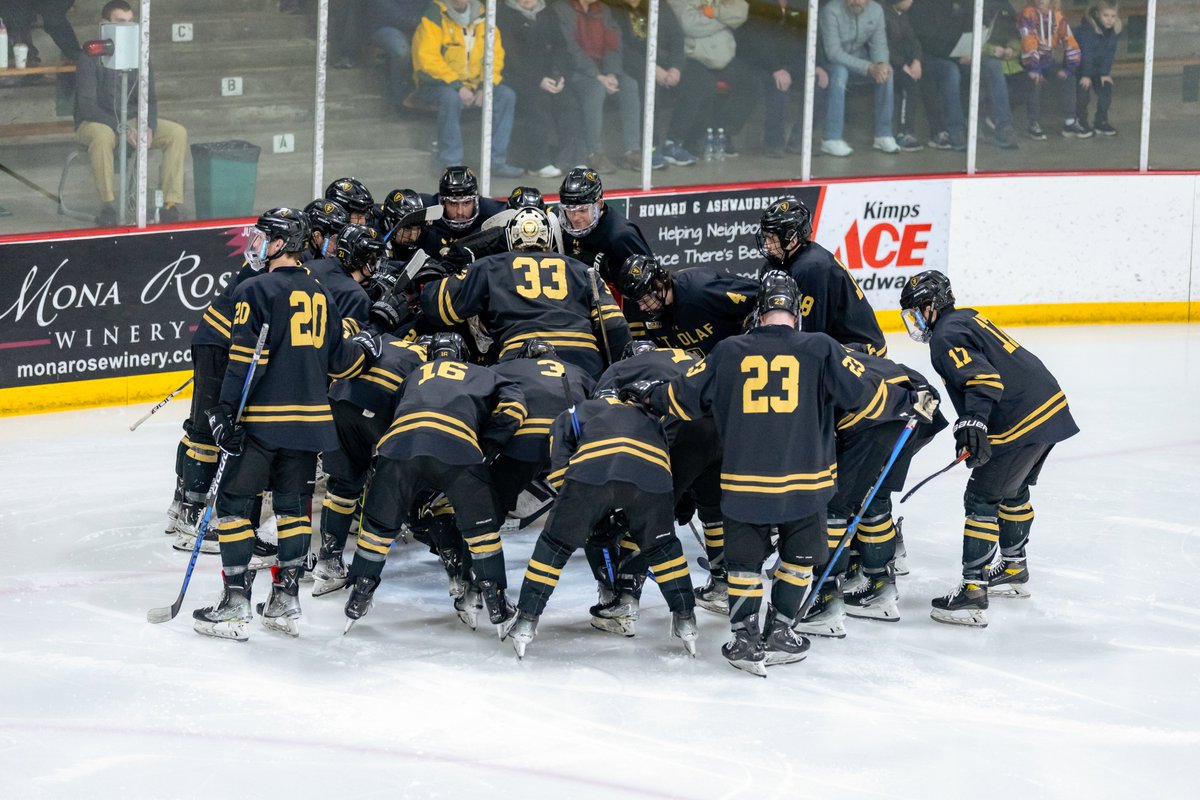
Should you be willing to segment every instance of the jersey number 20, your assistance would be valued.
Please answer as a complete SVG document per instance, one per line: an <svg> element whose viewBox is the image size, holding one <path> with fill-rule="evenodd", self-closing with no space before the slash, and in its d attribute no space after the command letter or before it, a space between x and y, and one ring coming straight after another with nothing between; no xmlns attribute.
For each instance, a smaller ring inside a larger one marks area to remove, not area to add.
<svg viewBox="0 0 1200 800"><path fill-rule="evenodd" d="M310 346L320 349L324 343L327 321L327 303L325 295L321 293L310 294L297 290L289 294L289 304L292 310L290 324L291 346Z"/></svg>

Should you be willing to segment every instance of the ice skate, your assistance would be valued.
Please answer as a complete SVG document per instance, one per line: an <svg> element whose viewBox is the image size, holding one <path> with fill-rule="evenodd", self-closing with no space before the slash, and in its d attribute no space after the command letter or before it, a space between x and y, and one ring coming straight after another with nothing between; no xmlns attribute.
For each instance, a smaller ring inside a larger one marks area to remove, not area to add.
<svg viewBox="0 0 1200 800"><path fill-rule="evenodd" d="M198 526L202 518L205 508L203 503L192 503L182 500L175 516L173 528L165 532L169 534L186 534L190 537L194 537Z"/></svg>
<svg viewBox="0 0 1200 800"><path fill-rule="evenodd" d="M250 591L248 586L232 586L225 580L220 600L216 605L199 609L193 611L193 629L199 634L216 638L244 641L248 639L248 626L253 618L250 601Z"/></svg>
<svg viewBox="0 0 1200 800"><path fill-rule="evenodd" d="M467 583L462 574L462 560L460 550L454 546L438 549L439 558L447 574L449 595L453 598L461 597L467 589Z"/></svg>
<svg viewBox="0 0 1200 800"><path fill-rule="evenodd" d="M806 636L816 636L826 638L845 638L846 632L844 624L846 613L842 590L838 588L836 582L831 578L824 583L805 616L793 624L793 630Z"/></svg>
<svg viewBox="0 0 1200 800"><path fill-rule="evenodd" d="M934 620L945 623L974 627L987 627L986 612L988 605L988 587L986 581L964 579L947 596L933 599L931 616Z"/></svg>
<svg viewBox="0 0 1200 800"><path fill-rule="evenodd" d="M765 678L767 675L765 649L758 626L757 617L750 617L732 627L733 639L722 646L721 653L733 667Z"/></svg>
<svg viewBox="0 0 1200 800"><path fill-rule="evenodd" d="M298 597L300 567L272 568L272 586L267 601L257 605L256 610L262 617L263 625L267 628L294 637L299 636L298 622L301 616L301 610Z"/></svg>
<svg viewBox="0 0 1200 800"><path fill-rule="evenodd" d="M774 607L768 607L763 642L765 658L765 666L794 663L805 659L810 644L807 639L797 636L785 620L778 617Z"/></svg>
<svg viewBox="0 0 1200 800"><path fill-rule="evenodd" d="M313 568L313 582L312 597L318 597L342 589L349 583L347 568L343 560L343 551L330 535L325 539Z"/></svg>
<svg viewBox="0 0 1200 800"><path fill-rule="evenodd" d="M353 625L367 613L372 605L373 595L382 580L378 577L372 576L359 576L354 582L348 599L345 606L345 613L348 619L344 631L344 635L349 632Z"/></svg>
<svg viewBox="0 0 1200 800"><path fill-rule="evenodd" d="M887 570L880 573L867 575L867 582L863 590L854 594L844 594L845 613L852 617L878 620L892 622L899 621L898 596L894 575Z"/></svg>
<svg viewBox="0 0 1200 800"><path fill-rule="evenodd" d="M719 575L715 574L710 574L708 581L704 587L693 588L697 606L714 613L727 617L729 612L728 585L723 573Z"/></svg>
<svg viewBox="0 0 1200 800"><path fill-rule="evenodd" d="M531 642L535 635L538 621L538 616L521 612L515 616L505 632L504 637L511 641L518 659L523 659L527 645Z"/></svg>
<svg viewBox="0 0 1200 800"><path fill-rule="evenodd" d="M1024 558L1017 559L1005 559L994 567L989 573L987 590L989 597L1018 598L1029 598L1031 594L1028 588L1029 572Z"/></svg>
<svg viewBox="0 0 1200 800"><path fill-rule="evenodd" d="M498 638L503 639L507 628L507 624L517 613L515 608L509 601L503 588L492 581L479 581L479 593L486 607L490 622L495 626Z"/></svg>
<svg viewBox="0 0 1200 800"><path fill-rule="evenodd" d="M176 550L190 553L196 545L197 528L204 512L204 507L185 504L178 522L178 531L172 546ZM199 550L202 554L218 554L220 550L218 535L215 529L211 525L206 528Z"/></svg>
<svg viewBox="0 0 1200 800"><path fill-rule="evenodd" d="M907 555L902 532L902 525L904 517L900 516L894 521L895 533L895 549L893 559L893 571L896 576L905 576L909 575L909 569L907 565Z"/></svg>
<svg viewBox="0 0 1200 800"><path fill-rule="evenodd" d="M598 630L614 633L628 637L634 636L636 631L636 622L639 618L640 608L640 599L629 592L624 592L605 604L597 604L590 609L591 615L591 625Z"/></svg>
<svg viewBox="0 0 1200 800"><path fill-rule="evenodd" d="M167 513L167 522L164 533L168 535L174 535L176 532L176 526L183 504L183 500L177 488L176 493L169 507Z"/></svg>
<svg viewBox="0 0 1200 800"><path fill-rule="evenodd" d="M261 569L270 568L276 566L278 562L277 555L277 545L271 543L260 538L256 531L254 547L251 559L251 567L255 569Z"/></svg>
<svg viewBox="0 0 1200 800"><path fill-rule="evenodd" d="M303 568L300 573L299 583L314 583L313 573L318 556L311 550L305 554Z"/></svg>
<svg viewBox="0 0 1200 800"><path fill-rule="evenodd" d="M861 592L866 583L866 578L863 573L861 567L861 561L857 552L851 552L848 566L840 581L841 590L843 594L848 594Z"/></svg>
<svg viewBox="0 0 1200 800"><path fill-rule="evenodd" d="M695 657L696 653L696 640L698 636L698 629L694 611L672 612L671 635L680 640L690 656Z"/></svg>
<svg viewBox="0 0 1200 800"><path fill-rule="evenodd" d="M460 620L473 630L477 629L478 612L482 609L482 600L478 585L470 582L462 595L454 599L453 606Z"/></svg>

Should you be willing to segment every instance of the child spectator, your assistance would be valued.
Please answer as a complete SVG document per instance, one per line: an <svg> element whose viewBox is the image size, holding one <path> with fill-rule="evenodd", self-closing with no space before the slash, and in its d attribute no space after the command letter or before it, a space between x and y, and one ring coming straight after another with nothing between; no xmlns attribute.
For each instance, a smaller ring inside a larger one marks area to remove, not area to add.
<svg viewBox="0 0 1200 800"><path fill-rule="evenodd" d="M919 95L919 83L922 73L922 48L906 12L912 7L914 0L888 0L884 7L884 12L889 59L893 68L895 104L895 141L902 151L911 152L922 150L923 146L912 132L912 104Z"/></svg>
<svg viewBox="0 0 1200 800"><path fill-rule="evenodd" d="M1021 61L1032 83L1027 98L1028 133L1034 140L1046 140L1046 135L1040 123L1041 113L1041 93L1051 78L1062 81L1065 120L1061 134L1068 138L1088 138L1093 132L1078 125L1075 110L1075 82L1072 77L1080 62L1080 50L1064 14L1059 7L1059 0L1029 0L1018 21L1022 50ZM1057 63L1054 50L1062 48L1062 64Z"/></svg>
<svg viewBox="0 0 1200 800"><path fill-rule="evenodd" d="M1078 41L1082 53L1076 90L1076 123L1079 128L1090 131L1088 124L1090 93L1094 90L1097 96L1097 108L1092 128L1098 135L1113 136L1118 132L1109 123L1108 115L1111 99L1113 82L1111 73L1119 36L1122 29L1116 0L1097 0L1085 13L1078 30Z"/></svg>

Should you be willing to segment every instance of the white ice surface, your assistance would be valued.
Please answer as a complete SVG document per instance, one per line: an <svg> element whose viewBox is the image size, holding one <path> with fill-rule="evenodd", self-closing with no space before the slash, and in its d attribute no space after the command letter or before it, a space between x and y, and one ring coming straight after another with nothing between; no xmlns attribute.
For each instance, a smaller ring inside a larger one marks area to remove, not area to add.
<svg viewBox="0 0 1200 800"><path fill-rule="evenodd" d="M452 614L441 568L422 546L409 543L393 553L371 614L343 638L343 593L316 599L303 595L303 635L294 641L255 627L245 645L202 638L191 631L190 611L215 599L219 583L217 558L203 555L179 619L150 626L145 611L175 598L187 559L162 532L184 403L172 403L134 434L126 429L144 406L0 419L0 798L673 796L678 797L1195 797L1192 771L1200 751L1200 490L1200 325L1018 329L1014 333L1058 374L1083 433L1055 450L1034 493L1031 600L993 600L986 631L931 622L928 601L954 584L959 564L964 467L935 480L902 508L912 576L901 580L900 623L849 622L845 641L815 640L807 662L773 668L767 681L734 670L719 657L727 622L701 611L699 657L692 661L668 637L668 614L660 595L648 585L639 635L630 641L590 629L586 609L595 598L581 553L568 566L523 664L490 630L468 631ZM514 600L536 532L508 536L505 545ZM916 459L909 484L954 457L948 432ZM923 347L893 335L893 356L933 376ZM698 545L684 532L684 547L695 563ZM260 574L255 596L265 597L268 578Z"/></svg>

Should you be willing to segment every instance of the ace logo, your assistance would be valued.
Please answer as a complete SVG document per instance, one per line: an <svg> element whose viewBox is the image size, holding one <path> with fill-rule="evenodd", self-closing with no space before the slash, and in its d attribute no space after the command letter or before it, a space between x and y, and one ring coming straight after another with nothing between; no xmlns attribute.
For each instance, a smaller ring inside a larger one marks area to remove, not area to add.
<svg viewBox="0 0 1200 800"><path fill-rule="evenodd" d="M920 268L925 266L925 254L930 242L931 223L903 223L863 221L860 228L860 220L856 219L847 231L842 242L835 251L835 255L850 269L897 267L902 268Z"/></svg>

